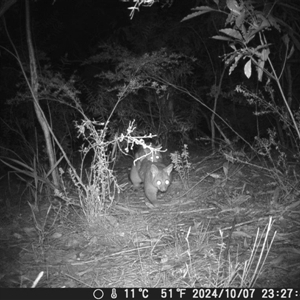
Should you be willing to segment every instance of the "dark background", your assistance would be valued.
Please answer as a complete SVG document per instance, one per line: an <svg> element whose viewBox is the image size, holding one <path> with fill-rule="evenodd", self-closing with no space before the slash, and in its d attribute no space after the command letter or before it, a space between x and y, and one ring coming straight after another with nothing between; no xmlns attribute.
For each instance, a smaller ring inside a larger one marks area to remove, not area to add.
<svg viewBox="0 0 300 300"><path fill-rule="evenodd" d="M222 55L230 51L227 43L212 39L224 25L227 16L220 13L209 13L184 22L180 22L195 6L208 5L214 6L214 1L183 1L175 0L171 3L164 1L157 2L151 7L141 7L130 20L128 7L133 3L110 0L92 1L60 0L54 1L31 1L31 23L33 40L41 77L46 87L55 81L55 88L47 90L49 97L41 98L44 108L51 116L53 129L67 151L72 154L78 145L72 122L80 119L80 115L70 109L55 102L58 98L57 87L67 81L73 76L74 87L80 92L78 96L87 115L91 118L105 121L116 103L117 92L112 90L115 86L126 82L126 67L119 65L130 58L131 68L143 55L164 49L168 57L173 53L185 55L182 62L159 74L165 80L192 93L199 101L192 98L178 89L170 88L167 95L159 98L153 90L145 87L129 95L117 108L112 120L111 133L124 131L130 120L136 119L140 131L156 133L164 139L166 146L173 147L181 143L200 144L201 139L211 136L210 119L214 98L211 93L213 86L219 82L224 65ZM23 152L22 139L41 146L43 142L42 133L36 120L30 97L19 66L14 58L8 51L14 52L8 37L8 33L28 74L28 51L26 41L24 1L18 1L4 13L6 27L2 21L0 29L1 42L0 73L1 110L0 117L2 121L1 128L2 146ZM282 128L282 126L273 111L258 117L252 113L260 108L248 104L244 96L234 91L236 86L241 84L268 100L269 95L264 91L265 79L259 83L254 70L250 80L244 74L244 62L240 62L238 66L230 76L226 69L221 86L221 93L218 100L217 112L228 124L216 118L216 122L230 140L234 140L237 132L248 144L254 144L255 136L268 137L267 128ZM289 84L284 67L284 58L285 48L281 38L287 30L283 25L280 31L274 29L264 32L271 44L271 59L277 72L284 72L280 83L287 94ZM287 6L282 0L274 5L273 14L295 29L295 38L299 38L296 25L299 19L299 6L298 1L292 1ZM292 109L299 110L299 54L298 49L289 64L292 77ZM275 102L280 108L284 104L275 84L274 87ZM116 79L94 77L103 72L112 72ZM293 144L284 136L281 142L287 149ZM263 3L254 1L254 7L261 10ZM226 1L220 1L220 7L226 9ZM168 105L172 105L172 116L168 115ZM196 61L187 61L191 57L195 57ZM222 138L217 129L217 138Z"/></svg>

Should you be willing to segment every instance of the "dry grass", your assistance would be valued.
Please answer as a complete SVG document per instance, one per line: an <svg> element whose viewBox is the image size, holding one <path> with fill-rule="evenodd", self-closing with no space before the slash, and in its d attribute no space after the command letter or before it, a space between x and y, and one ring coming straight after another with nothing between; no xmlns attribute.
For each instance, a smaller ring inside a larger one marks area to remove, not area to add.
<svg viewBox="0 0 300 300"><path fill-rule="evenodd" d="M224 160L219 157L212 157L208 160L193 156L190 184L191 188L188 192L184 190L180 179L176 176L167 194L164 193L160 208L148 209L144 202L143 191L135 192L128 186L111 207L109 211L104 211L93 224L87 222L80 208L72 206L61 207L58 202L45 207L36 218L37 223L47 219L44 223L43 240L39 239L34 220L28 206L22 217L7 225L1 232L2 273L1 286L24 286L31 287L40 272L44 272L36 287L217 287L274 287L295 286L300 276L299 252L297 250L300 240L299 234L299 185L290 183L293 189L282 189L266 171L249 165L229 165L226 176L223 169ZM121 168L118 174L119 183L127 182L127 168ZM7 260L7 249L16 249L21 265L13 257ZM287 182L288 178L282 178L282 182Z"/></svg>

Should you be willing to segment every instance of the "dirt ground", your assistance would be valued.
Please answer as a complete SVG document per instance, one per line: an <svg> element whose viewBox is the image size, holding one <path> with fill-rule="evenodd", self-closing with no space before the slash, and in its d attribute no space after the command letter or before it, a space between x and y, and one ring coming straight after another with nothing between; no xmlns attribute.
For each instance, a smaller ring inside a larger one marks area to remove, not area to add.
<svg viewBox="0 0 300 300"><path fill-rule="evenodd" d="M0 183L1 226L0 231L0 287L31 287L40 272L44 272L36 287L222 287L226 286L239 287L249 287L255 280L254 287L287 287L300 288L300 185L298 181L300 175L295 168L291 175L268 171L258 161L252 160L249 164L235 163L227 163L222 155L204 155L194 151L191 155L191 166L189 182L189 189L184 189L178 174L174 170L173 181L167 193L159 195L160 207L148 208L142 189L134 192L128 180L128 173L132 162L130 158L120 159L115 170L118 180L126 186L112 204L94 224L88 224L80 208L65 204L62 200L44 195L40 195L39 211L33 214L27 201L32 201L32 196L27 193L26 186L14 177L3 176ZM266 244L271 245L272 236L276 235L266 258L262 241L251 259L251 255L258 231L262 239L266 237L265 227L270 223ZM258 261L263 262L260 274L255 278L255 268ZM251 262L248 273L243 275L241 269L247 262Z"/></svg>

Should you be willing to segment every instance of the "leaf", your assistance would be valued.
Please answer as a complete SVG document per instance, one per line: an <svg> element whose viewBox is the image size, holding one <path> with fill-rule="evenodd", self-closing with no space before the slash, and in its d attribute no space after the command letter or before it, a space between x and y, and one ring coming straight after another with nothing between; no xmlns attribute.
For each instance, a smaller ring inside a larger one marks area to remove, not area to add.
<svg viewBox="0 0 300 300"><path fill-rule="evenodd" d="M258 79L261 83L262 80L263 72L265 61L260 59L259 61L258 59L258 66L256 68L258 75Z"/></svg>
<svg viewBox="0 0 300 300"><path fill-rule="evenodd" d="M249 61L245 64L244 68L244 72L247 78L249 79L251 77L252 71L251 59L249 59Z"/></svg>
<svg viewBox="0 0 300 300"><path fill-rule="evenodd" d="M235 23L238 28L239 28L244 24L245 20L245 11L244 11L236 18Z"/></svg>
<svg viewBox="0 0 300 300"><path fill-rule="evenodd" d="M182 22L193 18L206 13L213 11L218 11L210 7L206 6L200 6L202 7L197 7L192 10L198 10L198 11L188 15L180 21Z"/></svg>
<svg viewBox="0 0 300 300"><path fill-rule="evenodd" d="M226 3L229 10L234 13L234 14L239 15L242 10L243 10L244 6L242 2L241 1L241 5L239 6L236 0L226 0Z"/></svg>
<svg viewBox="0 0 300 300"><path fill-rule="evenodd" d="M262 57L263 61L266 61L268 59L270 52L269 48L265 49L263 49L262 52Z"/></svg>
<svg viewBox="0 0 300 300"><path fill-rule="evenodd" d="M226 41L233 41L233 40L227 37L223 36L212 36L213 39L221 40Z"/></svg>
<svg viewBox="0 0 300 300"><path fill-rule="evenodd" d="M295 50L295 48L293 44L292 46L288 55L287 54L287 59L291 59L290 58L293 54Z"/></svg>
<svg viewBox="0 0 300 300"><path fill-rule="evenodd" d="M229 28L224 29L218 30L221 32L236 39L241 40L243 39L241 34L236 30Z"/></svg>
<svg viewBox="0 0 300 300"><path fill-rule="evenodd" d="M286 47L288 47L289 43L289 39L290 40L288 35L286 34L285 33L281 39L283 40L283 41Z"/></svg>
<svg viewBox="0 0 300 300"><path fill-rule="evenodd" d="M235 46L236 45L232 43L228 45L235 51L237 50Z"/></svg>

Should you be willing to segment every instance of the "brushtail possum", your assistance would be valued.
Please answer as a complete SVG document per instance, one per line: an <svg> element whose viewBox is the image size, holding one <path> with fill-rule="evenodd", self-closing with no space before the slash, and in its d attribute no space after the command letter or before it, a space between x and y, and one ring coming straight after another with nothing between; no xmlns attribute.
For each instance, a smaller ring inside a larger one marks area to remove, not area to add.
<svg viewBox="0 0 300 300"><path fill-rule="evenodd" d="M147 149L140 148L135 155L135 159L141 158L134 163L133 164L131 169L130 178L135 188L139 187L142 182L144 183L144 191L147 198L154 206L157 202L157 191L166 192L171 182L171 173L173 168L172 164L165 166L162 162L162 157L160 151L154 151L151 153L150 149L146 148Z"/></svg>

